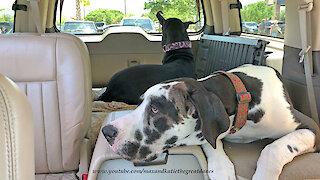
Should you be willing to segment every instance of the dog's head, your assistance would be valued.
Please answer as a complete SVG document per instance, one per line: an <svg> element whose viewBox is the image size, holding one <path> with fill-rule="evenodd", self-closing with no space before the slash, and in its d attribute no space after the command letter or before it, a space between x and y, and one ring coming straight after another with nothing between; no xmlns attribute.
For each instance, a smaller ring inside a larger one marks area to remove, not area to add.
<svg viewBox="0 0 320 180"><path fill-rule="evenodd" d="M172 147L188 145L197 145L209 142L215 149L216 145L216 138L222 133L228 130L230 123L228 116L222 103L218 97L212 93L207 91L200 83L195 80L187 78L169 82L157 84L147 90L142 97L142 102L133 112L123 117L117 119L102 129L104 135L108 141L112 150L128 160L135 161L149 161L154 159L162 152Z"/></svg>
<svg viewBox="0 0 320 180"><path fill-rule="evenodd" d="M162 26L162 46L172 43L182 41L188 41L189 39L187 32L188 31L186 31L190 24L194 24L194 22L183 22L179 19L175 18L171 18L165 19L161 14L163 13L160 11L158 11L156 15L159 21L159 22Z"/></svg>

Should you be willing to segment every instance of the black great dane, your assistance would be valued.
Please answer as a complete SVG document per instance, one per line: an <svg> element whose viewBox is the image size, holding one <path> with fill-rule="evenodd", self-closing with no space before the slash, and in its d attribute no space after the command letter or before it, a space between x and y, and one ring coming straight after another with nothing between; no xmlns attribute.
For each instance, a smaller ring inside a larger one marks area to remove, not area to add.
<svg viewBox="0 0 320 180"><path fill-rule="evenodd" d="M278 72L270 67L250 65L244 65L229 71L238 76L251 94L251 99L247 109L246 122L241 129L234 133L230 134L234 122L237 103L235 89L230 80L224 74L215 74L196 80L189 78L183 78L160 83L149 88L142 96L142 102L133 112L110 123L101 130L108 141L112 150L126 159L134 162L141 161L149 161L154 159L161 153L171 147L187 145L201 145L207 157L208 169L214 171L208 175L212 179L236 179L235 172L233 164L225 153L223 147L222 140L239 143L247 143L262 139L268 138L276 139L262 150L253 179L258 180L271 180L278 179L284 165L293 160L296 156L310 152L318 151L320 147L319 127L313 120L303 115L294 109L290 99Z"/></svg>
<svg viewBox="0 0 320 180"><path fill-rule="evenodd" d="M186 30L192 22L182 22L181 20L174 18L170 18L165 20L161 14L163 12L158 12L157 17L162 27L162 43L165 53L162 63L164 65L139 65L127 68L115 74L111 79L106 90L98 99L99 100L107 102L114 101L124 102L128 104L138 104L139 98L148 88L160 82L176 78L187 77L192 78L196 78L194 57L191 51L191 43Z"/></svg>

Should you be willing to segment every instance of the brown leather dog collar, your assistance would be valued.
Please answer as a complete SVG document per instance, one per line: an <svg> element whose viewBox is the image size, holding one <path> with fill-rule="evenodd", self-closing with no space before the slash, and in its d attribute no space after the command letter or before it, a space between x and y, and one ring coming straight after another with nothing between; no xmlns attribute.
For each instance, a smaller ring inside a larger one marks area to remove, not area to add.
<svg viewBox="0 0 320 180"><path fill-rule="evenodd" d="M237 104L234 120L233 124L231 127L230 134L233 134L240 130L246 123L249 107L249 103L251 100L251 96L250 92L247 92L246 87L238 76L232 73L223 71L218 71L213 74L218 74L220 73L224 75L229 78L232 83L234 87L236 92Z"/></svg>

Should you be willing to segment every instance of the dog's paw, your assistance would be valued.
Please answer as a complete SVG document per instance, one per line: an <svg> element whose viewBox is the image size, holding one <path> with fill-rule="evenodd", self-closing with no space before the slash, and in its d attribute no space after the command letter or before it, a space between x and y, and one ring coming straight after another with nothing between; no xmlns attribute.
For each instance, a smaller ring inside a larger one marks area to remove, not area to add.
<svg viewBox="0 0 320 180"><path fill-rule="evenodd" d="M211 180L236 180L235 172L233 164L229 161L219 161L221 162L215 162L210 164L212 165L209 165L209 169L211 170L208 175Z"/></svg>
<svg viewBox="0 0 320 180"><path fill-rule="evenodd" d="M257 174L257 172L253 175L252 180L267 180L271 179L274 180L278 180L278 176L276 175L265 173L260 173L258 172Z"/></svg>

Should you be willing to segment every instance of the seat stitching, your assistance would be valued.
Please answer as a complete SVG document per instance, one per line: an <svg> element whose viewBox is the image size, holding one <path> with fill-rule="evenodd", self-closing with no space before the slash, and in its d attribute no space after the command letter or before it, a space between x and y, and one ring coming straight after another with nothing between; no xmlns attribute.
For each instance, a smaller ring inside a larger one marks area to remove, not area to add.
<svg viewBox="0 0 320 180"><path fill-rule="evenodd" d="M9 158L6 158L8 166L9 166L7 170L8 172L9 180L11 176L11 171L10 173L11 167L11 154L9 148L10 150L10 136L8 135L8 131L7 116L4 115L8 113L5 112L6 106L3 104L5 104L5 100L3 95L3 91L4 91L2 87L0 87L0 93L1 97L0 95L1 100L0 101L0 105L2 113L2 115L4 122L5 141L6 149L7 153Z"/></svg>
<svg viewBox="0 0 320 180"><path fill-rule="evenodd" d="M41 93L41 101L42 113L42 117L44 128L43 127L44 132L45 146L46 157L46 161L49 172L51 172L51 170L49 166L48 154L47 143L48 143L47 140L46 128L45 115L44 107L43 98L44 97L43 94L43 84L42 81L40 85Z"/></svg>
<svg viewBox="0 0 320 180"><path fill-rule="evenodd" d="M57 63L58 59L57 60L58 56L57 54L58 52L58 47L57 49L58 44L57 40L59 39L55 38L55 55L56 71L56 91L58 104L57 105L59 115L58 113L58 115L60 126L60 139L61 145L60 143L61 153L61 158L62 162L61 163L63 171L65 171L64 164L63 147L62 130L61 114L60 107L59 89L58 74L58 67Z"/></svg>
<svg viewBox="0 0 320 180"><path fill-rule="evenodd" d="M8 158L9 170L8 168L9 176L9 180L10 178L10 174L13 179L17 179L17 175L16 171L17 169L16 164L16 156L15 137L15 133L14 128L12 123L15 121L15 116L13 115L11 105L7 94L5 90L1 87L0 88L1 94L4 101L5 102L0 104L3 105L3 104L7 105L2 108L3 116L5 117L4 113L5 114L7 114L7 121L5 121L5 132L6 130L8 144L7 145L7 151L10 158ZM7 113L4 112L4 109L8 110L6 111ZM11 151L9 150L10 148L11 150ZM11 119L12 117L12 121ZM9 131L9 135L8 133ZM12 172L11 170L12 168Z"/></svg>

